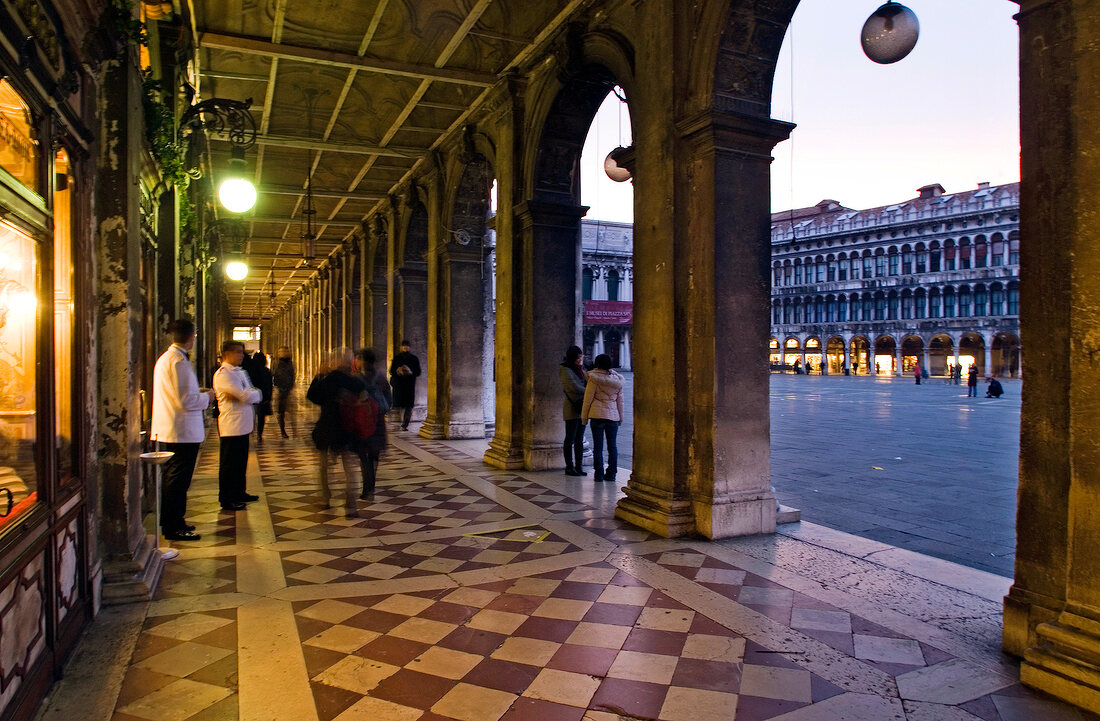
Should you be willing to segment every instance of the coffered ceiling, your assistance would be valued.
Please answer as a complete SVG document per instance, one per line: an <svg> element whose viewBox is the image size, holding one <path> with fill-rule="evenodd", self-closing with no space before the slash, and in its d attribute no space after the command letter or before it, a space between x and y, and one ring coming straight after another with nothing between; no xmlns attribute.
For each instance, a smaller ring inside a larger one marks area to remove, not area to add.
<svg viewBox="0 0 1100 721"><path fill-rule="evenodd" d="M258 142L247 156L248 172L260 192L255 208L248 215L246 250L251 270L245 281L228 283L230 307L236 323L258 322L268 316L317 270L317 265L411 176L415 167L451 132L460 128L504 70L522 65L586 0L191 0L197 46L198 98L252 99ZM317 260L308 265L302 259L306 174L312 174ZM228 159L229 143L214 136L209 144L215 175Z"/></svg>

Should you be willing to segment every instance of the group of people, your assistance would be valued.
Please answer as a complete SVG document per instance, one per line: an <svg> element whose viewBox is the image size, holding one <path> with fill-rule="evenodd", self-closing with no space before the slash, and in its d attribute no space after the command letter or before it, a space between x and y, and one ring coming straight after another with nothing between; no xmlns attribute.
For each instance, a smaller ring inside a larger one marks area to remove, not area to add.
<svg viewBox="0 0 1100 721"><path fill-rule="evenodd" d="M197 336L193 321L181 319L170 322L167 330L172 343L155 364L151 430L151 438L173 454L165 464L160 519L163 537L176 541L193 541L202 538L186 520L186 499L205 432L202 413L211 407L216 411L219 435L219 502L223 511L241 511L260 497L247 491L246 478L250 436L254 429L261 445L265 418L272 413L273 393L278 392L276 408L281 436L289 439L285 424L296 375L289 348L278 348L274 370L267 369L267 357L260 351L250 355L242 342L233 340L222 343L218 366L213 369L210 388L200 387L190 356ZM360 500L373 501L377 469L386 442L385 415L393 405L404 409L400 427L407 429L415 399L415 382L421 371L418 359L411 353L408 342L404 340L391 368L393 387L385 374L375 368L376 356L372 350L336 349L311 384L306 398L321 408L312 436L320 455L320 484L326 508L331 502L328 468L339 457L345 472L345 506L348 516L357 515L356 494ZM363 480L358 495L354 490L359 477ZM358 415L347 413L354 406Z"/></svg>
<svg viewBox="0 0 1100 721"><path fill-rule="evenodd" d="M242 366L246 353L243 342L229 340L221 346L221 364L213 374L212 388L200 388L189 357L196 340L196 326L189 320L175 320L169 324L168 333L173 342L155 364L151 435L164 449L173 453L165 465L160 521L164 538L180 541L200 540L200 536L185 519L186 499L200 446L205 434L202 413L215 402L218 410L219 448L219 502L223 510L236 511L245 509L247 503L258 500L258 496L247 492L246 477L249 438L255 426L255 405L263 402L263 394Z"/></svg>
<svg viewBox="0 0 1100 721"><path fill-rule="evenodd" d="M563 451L567 475L576 477L587 476L583 466L584 429L591 421L593 448L594 480L598 482L615 482L617 470L617 433L623 419L624 407L623 395L624 377L613 370L610 356L602 354L595 356L592 370L586 370L583 361L583 351L576 345L568 347L559 369L559 376L564 396L563 413L565 428ZM603 454L605 443L607 448L607 463L605 467Z"/></svg>

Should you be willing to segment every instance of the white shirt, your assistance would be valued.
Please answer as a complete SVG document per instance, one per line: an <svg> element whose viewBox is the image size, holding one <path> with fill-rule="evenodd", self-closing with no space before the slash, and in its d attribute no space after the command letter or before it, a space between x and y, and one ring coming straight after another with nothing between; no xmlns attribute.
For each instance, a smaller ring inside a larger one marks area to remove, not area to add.
<svg viewBox="0 0 1100 721"><path fill-rule="evenodd" d="M150 429L152 440L173 443L201 443L205 435L202 412L210 403L209 395L200 391L195 372L183 348L173 343L157 361L154 370L152 416Z"/></svg>
<svg viewBox="0 0 1100 721"><path fill-rule="evenodd" d="M218 424L219 428L219 435L224 437L246 435L252 432L254 425L254 411L252 404L262 401L262 392L252 386L246 371L241 367L224 363L215 373L213 381L219 408Z"/></svg>

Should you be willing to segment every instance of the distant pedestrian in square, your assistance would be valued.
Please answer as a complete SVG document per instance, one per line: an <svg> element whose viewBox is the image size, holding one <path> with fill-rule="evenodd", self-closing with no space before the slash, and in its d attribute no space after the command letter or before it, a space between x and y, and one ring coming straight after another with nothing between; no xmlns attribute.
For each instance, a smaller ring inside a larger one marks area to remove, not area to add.
<svg viewBox="0 0 1100 721"><path fill-rule="evenodd" d="M292 359L290 349L286 347L280 347L277 352L276 361L272 374L274 388L278 390L276 410L280 431L283 438L290 438L286 432L285 419L296 377L296 371Z"/></svg>
<svg viewBox="0 0 1100 721"><path fill-rule="evenodd" d="M990 377L987 378L988 386L986 396L988 398L998 398L1002 396L1004 392L1002 385L997 379Z"/></svg>
<svg viewBox="0 0 1100 721"><path fill-rule="evenodd" d="M400 346L400 352L396 354L389 369L393 394L393 406L403 409L401 429L407 431L415 401L415 391L416 379L421 373L421 368L419 360L410 350L410 344L408 340L402 340Z"/></svg>
<svg viewBox="0 0 1100 721"><path fill-rule="evenodd" d="M915 385L920 385L922 376L922 370L919 363L915 363L913 367L913 373L915 380Z"/></svg>
<svg viewBox="0 0 1100 721"><path fill-rule="evenodd" d="M611 358L606 354L599 354L594 361L595 368L588 372L586 388L581 413L581 424L587 424L591 419L593 443L593 460L595 481L600 482L605 481L614 482L617 469L617 433L623 417L624 407L623 395L624 377L611 369ZM603 463L603 448L606 439L608 459L606 469Z"/></svg>
<svg viewBox="0 0 1100 721"><path fill-rule="evenodd" d="M978 372L974 363L969 368L967 380L968 392L968 397L977 397Z"/></svg>

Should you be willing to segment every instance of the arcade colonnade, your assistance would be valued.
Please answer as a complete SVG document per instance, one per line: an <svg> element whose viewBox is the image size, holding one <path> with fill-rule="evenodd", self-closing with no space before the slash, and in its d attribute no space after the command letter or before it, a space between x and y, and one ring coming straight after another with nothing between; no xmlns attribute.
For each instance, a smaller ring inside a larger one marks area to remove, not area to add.
<svg viewBox="0 0 1100 721"><path fill-rule="evenodd" d="M501 468L551 469L559 459L560 401L556 368L564 346L582 341L579 158L590 120L616 83L630 101L634 147L622 161L633 172L635 200L632 359L636 382L633 470L616 515L668 537L694 533L710 538L774 531L776 506L770 487L767 347L770 336L770 166L772 149L793 127L770 118L770 94L776 59L797 0L648 0L568 0L545 32L477 94L446 135L403 176L264 329L270 341L295 347L305 376L318 366L323 350L340 342L392 350L406 336L425 358L423 434L445 438L485 437L484 378L494 380L488 463ZM161 561L143 527L142 388L150 388L152 362L167 343L154 321L186 314L204 318L226 302L209 280L202 247L181 231L177 194L162 183L143 139L139 50L116 37L125 22L98 27L100 4L40 2L52 10L18 19L34 3L0 4L0 63L43 146L29 184L0 173L2 221L38 272L27 335L36 339L34 362L26 364L38 404L19 421L36 432L20 438L39 490L0 535L0 625L22 629L0 648L0 716L29 718L100 599L138 599L155 587ZM1100 96L1092 80L1100 74L1100 9L1093 0L1021 0L1021 331L1028 348L1028 384L1023 400L1015 583L1005 602L1005 649L1022 658L1025 682L1100 712L1100 553L1100 442L1100 225L1093 221L1100 183ZM53 409L55 358L73 358L72 414ZM53 277L55 245L88 265L70 287ZM176 23L155 58L176 63L187 33ZM71 307L72 352L50 342L65 327L54 307ZM76 168L72 185L51 167L58 148ZM496 268L488 275L483 236L496 234ZM72 424L71 447L60 445L59 419ZM488 192L495 179L498 211L488 221ZM80 54L124 48L108 61ZM33 21L54 35L23 32ZM257 325L259 318L225 318L235 324ZM72 453L71 474L58 457Z"/></svg>

